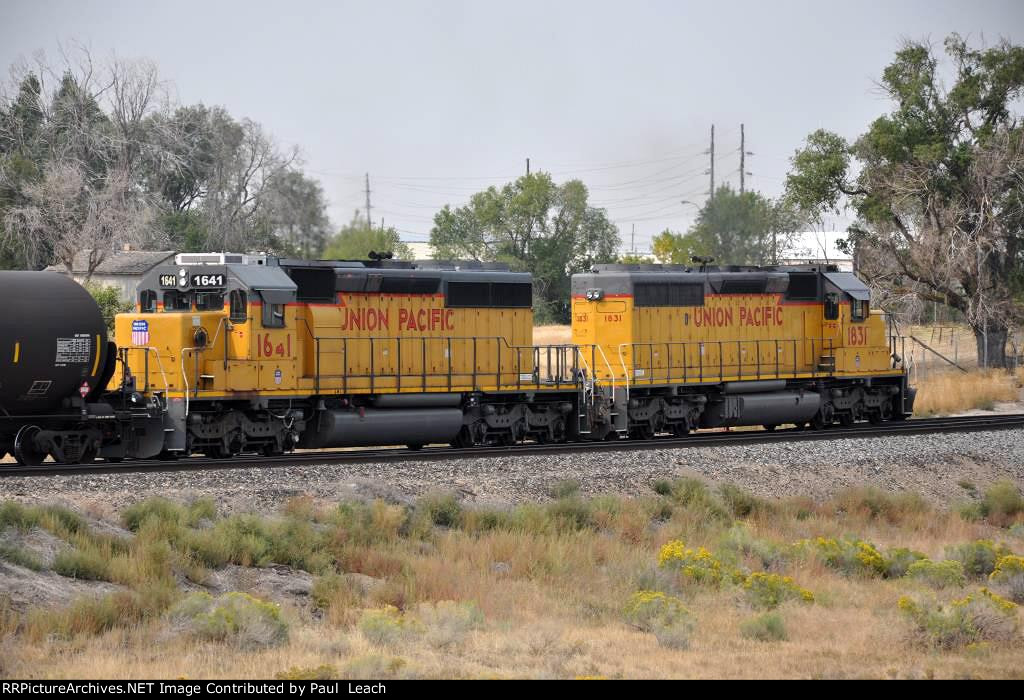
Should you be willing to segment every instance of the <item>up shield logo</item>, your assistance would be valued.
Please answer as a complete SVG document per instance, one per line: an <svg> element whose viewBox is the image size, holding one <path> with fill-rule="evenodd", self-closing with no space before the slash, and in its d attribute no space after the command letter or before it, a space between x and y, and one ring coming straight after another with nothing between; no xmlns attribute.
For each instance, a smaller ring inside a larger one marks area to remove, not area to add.
<svg viewBox="0 0 1024 700"><path fill-rule="evenodd" d="M145 346L149 344L149 328L148 321L144 320L134 320L131 327L132 335L132 344L136 346Z"/></svg>

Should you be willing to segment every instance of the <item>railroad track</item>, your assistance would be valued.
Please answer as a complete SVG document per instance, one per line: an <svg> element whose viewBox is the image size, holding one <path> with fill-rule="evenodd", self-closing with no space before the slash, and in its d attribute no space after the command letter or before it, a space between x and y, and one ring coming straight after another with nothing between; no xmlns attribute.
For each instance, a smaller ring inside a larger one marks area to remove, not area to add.
<svg viewBox="0 0 1024 700"><path fill-rule="evenodd" d="M891 422L875 425L865 423L849 427L834 426L820 431L793 429L772 431L697 432L681 438L666 437L649 440L627 440L557 444L525 444L503 447L479 447L463 449L444 447L429 447L416 451L394 448L299 452L273 457L246 455L228 459L192 457L171 461L145 460L117 463L99 461L86 465L59 465L51 463L30 467L13 464L0 467L0 476L12 476L189 471L193 470L299 466L306 464L342 464L440 460L554 454L565 452L602 452L723 446L816 440L828 440L936 433L947 433L1024 428L1024 413L1007 415L925 419Z"/></svg>

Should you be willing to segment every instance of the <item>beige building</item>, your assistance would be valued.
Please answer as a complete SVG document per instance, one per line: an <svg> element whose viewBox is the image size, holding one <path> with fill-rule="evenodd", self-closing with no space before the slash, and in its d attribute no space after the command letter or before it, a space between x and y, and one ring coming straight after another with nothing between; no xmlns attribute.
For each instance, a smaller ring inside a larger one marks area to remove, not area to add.
<svg viewBox="0 0 1024 700"><path fill-rule="evenodd" d="M112 253L95 269L91 278L92 283L102 286L117 287L123 301L134 301L136 297L137 287L143 276L155 267L173 259L176 251L141 251L129 250ZM89 249L77 253L73 262L72 278L81 284L85 281L88 268ZM48 266L45 270L68 274L66 265L61 264Z"/></svg>

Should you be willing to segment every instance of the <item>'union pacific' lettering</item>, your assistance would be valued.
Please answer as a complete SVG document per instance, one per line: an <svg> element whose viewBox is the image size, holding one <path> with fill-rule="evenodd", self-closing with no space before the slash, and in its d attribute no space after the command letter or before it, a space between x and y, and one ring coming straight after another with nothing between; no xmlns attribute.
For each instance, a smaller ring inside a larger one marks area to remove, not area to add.
<svg viewBox="0 0 1024 700"><path fill-rule="evenodd" d="M437 308L412 310L400 307L398 318L400 330L408 330L419 331L436 330L445 331L454 330L453 316L454 318L454 310Z"/></svg>
<svg viewBox="0 0 1024 700"><path fill-rule="evenodd" d="M741 325L765 326L770 325L778 326L782 325L782 306L767 306L752 307L740 307L739 317Z"/></svg>
<svg viewBox="0 0 1024 700"><path fill-rule="evenodd" d="M341 330L366 330L370 331L381 330L389 330L390 326L389 311L372 308L345 308L340 325Z"/></svg>
<svg viewBox="0 0 1024 700"><path fill-rule="evenodd" d="M781 306L766 306L750 307L743 306L739 308L739 326L781 326L783 322L783 311ZM734 325L735 321L734 309L730 307L724 308L710 308L706 307L693 313L694 324L698 327L726 327Z"/></svg>
<svg viewBox="0 0 1024 700"><path fill-rule="evenodd" d="M405 308L399 308L396 331L454 331L454 310L435 308L413 310ZM344 308L339 329L350 331L391 331L390 310L373 308Z"/></svg>

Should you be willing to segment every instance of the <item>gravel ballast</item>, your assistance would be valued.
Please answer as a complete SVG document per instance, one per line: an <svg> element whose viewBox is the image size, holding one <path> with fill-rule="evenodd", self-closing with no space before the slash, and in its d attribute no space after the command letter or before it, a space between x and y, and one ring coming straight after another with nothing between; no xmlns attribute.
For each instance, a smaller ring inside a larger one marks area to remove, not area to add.
<svg viewBox="0 0 1024 700"><path fill-rule="evenodd" d="M457 491L467 502L508 503L547 499L551 485L566 479L579 480L583 494L610 493L649 494L653 479L686 475L735 484L760 496L780 498L801 495L823 500L843 488L870 485L889 491L914 491L941 505L964 501L965 493L959 482L969 482L981 488L1003 478L1024 486L1024 429L997 431L790 442L757 445L495 457L441 461L319 465L168 472L0 478L0 498L34 502L62 502L100 515L120 511L124 506L155 494L176 499L210 497L225 511L272 511L292 496L307 494L323 501L378 497L405 503L428 491Z"/></svg>

